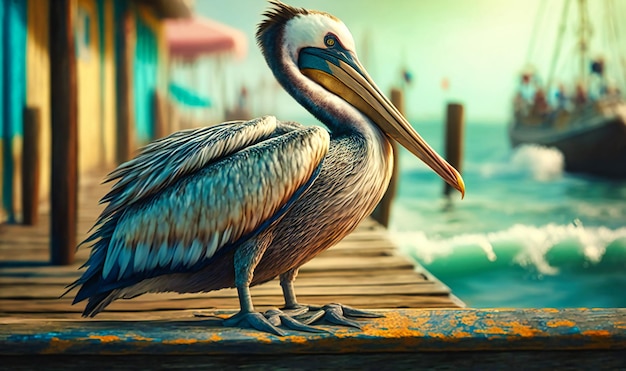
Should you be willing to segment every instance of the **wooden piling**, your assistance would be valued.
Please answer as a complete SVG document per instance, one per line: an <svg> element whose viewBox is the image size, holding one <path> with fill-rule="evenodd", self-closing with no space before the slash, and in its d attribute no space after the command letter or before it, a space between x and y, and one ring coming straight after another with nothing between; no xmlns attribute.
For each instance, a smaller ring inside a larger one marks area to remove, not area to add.
<svg viewBox="0 0 626 371"><path fill-rule="evenodd" d="M133 16L131 10L125 9L124 11L123 22L116 23L116 43L120 45L117 49L119 52L116 58L116 90L117 100L116 123L116 160L118 164L129 160L133 152L135 140L134 135L134 124L133 75L133 63L135 42L131 30L134 27L133 22Z"/></svg>
<svg viewBox="0 0 626 371"><path fill-rule="evenodd" d="M25 107L23 117L23 150L22 173L22 222L26 225L35 225L38 220L39 183L40 179L40 132L41 118L40 109L36 107Z"/></svg>
<svg viewBox="0 0 626 371"><path fill-rule="evenodd" d="M164 137L169 133L169 129L167 126L167 111L166 113L167 105L166 99L159 91L155 91L153 96L154 128L154 139L158 139Z"/></svg>
<svg viewBox="0 0 626 371"><path fill-rule="evenodd" d="M447 106L445 134L445 157L448 162L461 173L463 154L464 121L464 105L457 103L449 103ZM449 198L453 188L449 184L445 183L444 188L444 194Z"/></svg>
<svg viewBox="0 0 626 371"><path fill-rule="evenodd" d="M392 176L387 190L383 197L371 215L372 218L385 227L388 227L390 219L392 203L396 193L398 179L399 165L399 148L396 141L390 139L394 154L394 164ZM400 113L404 115L404 101L403 90L394 87L391 91L391 100Z"/></svg>
<svg viewBox="0 0 626 371"><path fill-rule="evenodd" d="M55 51L50 53L51 99L51 124L52 154L50 204L50 233L51 263L57 265L67 265L73 263L76 244L77 214L77 192L78 176L77 171L78 163L77 111L76 58L74 42L74 8L72 0L56 0L50 2L50 31L49 36L50 50Z"/></svg>

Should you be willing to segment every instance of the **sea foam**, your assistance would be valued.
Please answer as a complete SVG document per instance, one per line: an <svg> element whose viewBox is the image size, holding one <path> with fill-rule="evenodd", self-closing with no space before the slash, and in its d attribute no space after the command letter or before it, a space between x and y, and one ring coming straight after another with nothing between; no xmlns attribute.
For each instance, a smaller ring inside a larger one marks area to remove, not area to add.
<svg viewBox="0 0 626 371"><path fill-rule="evenodd" d="M557 149L544 147L536 145L524 145L514 149L511 159L511 164L521 171L527 171L535 180L544 181L552 180L562 176L564 167L564 158L562 153Z"/></svg>
<svg viewBox="0 0 626 371"><path fill-rule="evenodd" d="M611 229L604 227L585 227L579 222L566 225L549 224L542 226L534 226L517 224L505 230L490 233L462 234L447 238L428 237L424 232L409 232L393 231L392 236L403 252L412 257L427 267L432 266L449 271L456 271L455 275L471 274L472 271L478 270L507 268L513 265L544 275L557 275L560 271L573 265L577 268L587 268L596 265L605 265L609 268L624 269L626 254L626 227ZM611 258L619 261L603 261L608 247L614 250Z"/></svg>
<svg viewBox="0 0 626 371"><path fill-rule="evenodd" d="M484 177L490 178L498 174L527 176L538 181L549 181L561 178L564 171L564 159L563 155L558 149L545 147L537 145L523 145L514 149L508 158L501 162L481 163L474 166L470 165L468 169L476 168L480 174Z"/></svg>

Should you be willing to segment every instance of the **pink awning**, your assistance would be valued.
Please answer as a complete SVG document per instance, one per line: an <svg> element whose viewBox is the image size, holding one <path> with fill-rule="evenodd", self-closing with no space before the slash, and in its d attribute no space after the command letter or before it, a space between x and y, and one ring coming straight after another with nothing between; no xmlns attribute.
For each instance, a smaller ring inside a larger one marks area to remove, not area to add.
<svg viewBox="0 0 626 371"><path fill-rule="evenodd" d="M196 16L192 18L186 19L166 20L166 38L171 55L178 57L189 58L193 59L199 56L204 55L223 53L233 53L236 58L243 58L247 52L247 40L245 34L239 30L209 19Z"/></svg>

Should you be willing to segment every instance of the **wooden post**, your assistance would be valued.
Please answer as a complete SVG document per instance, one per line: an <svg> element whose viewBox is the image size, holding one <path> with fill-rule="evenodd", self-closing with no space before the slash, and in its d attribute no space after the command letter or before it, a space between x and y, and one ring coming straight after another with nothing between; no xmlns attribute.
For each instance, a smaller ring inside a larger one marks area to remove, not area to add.
<svg viewBox="0 0 626 371"><path fill-rule="evenodd" d="M49 35L51 84L51 132L52 146L51 187L50 196L51 202L50 223L51 263L57 265L67 265L72 263L76 246L77 210L77 185L78 181L77 166L78 138L77 133L77 110L76 59L74 40L74 8L72 0L56 0L50 2L50 31Z"/></svg>
<svg viewBox="0 0 626 371"><path fill-rule="evenodd" d="M445 143L445 157L448 162L461 173L461 169L463 154L464 121L464 108L462 104L456 103L450 103L447 105ZM444 194L449 198L453 188L445 182L444 189Z"/></svg>
<svg viewBox="0 0 626 371"><path fill-rule="evenodd" d="M371 215L374 220L375 220L385 227L388 227L390 219L392 203L396 193L397 187L399 168L399 148L396 141L390 139L394 154L394 164L392 176L387 190L383 197ZM400 113L404 115L404 100L403 91L394 87L391 91L391 100Z"/></svg>
<svg viewBox="0 0 626 371"><path fill-rule="evenodd" d="M116 24L118 36L115 41L120 44L118 48L119 54L116 59L116 78L117 110L116 131L117 135L116 148L116 159L117 163L122 163L130 159L134 148L134 130L133 85L133 56L134 42L132 28L134 27L132 19L132 12L125 8L123 21Z"/></svg>
<svg viewBox="0 0 626 371"><path fill-rule="evenodd" d="M31 107L25 107L23 117L23 150L22 173L22 202L23 224L28 225L36 225L38 218L39 185L40 175L40 127L41 117L39 108Z"/></svg>
<svg viewBox="0 0 626 371"><path fill-rule="evenodd" d="M166 107L167 109L166 98L162 94L155 90L153 97L154 123L154 139L165 137L169 133L169 128L167 128L167 118Z"/></svg>

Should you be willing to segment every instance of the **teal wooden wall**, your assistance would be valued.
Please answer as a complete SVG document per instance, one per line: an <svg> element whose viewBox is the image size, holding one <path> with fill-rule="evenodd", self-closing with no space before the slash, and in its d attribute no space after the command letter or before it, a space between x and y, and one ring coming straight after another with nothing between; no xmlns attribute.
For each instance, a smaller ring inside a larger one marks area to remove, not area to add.
<svg viewBox="0 0 626 371"><path fill-rule="evenodd" d="M0 136L2 140L3 161L2 166L3 177L2 192L2 205L7 213L9 222L15 221L13 198L14 191L13 186L13 177L15 166L13 162L14 138L22 135L22 122L23 110L26 100L26 50L27 4L26 0L1 0L0 5L0 58L2 71L0 78L0 109L1 125Z"/></svg>
<svg viewBox="0 0 626 371"><path fill-rule="evenodd" d="M126 0L114 0L114 12L115 22L124 22L124 15L129 11L133 12L136 29L135 49L133 59L133 74L132 79L134 119L136 140L141 144L154 139L154 122L153 101L158 82L159 55L157 35L141 17L137 9L133 9ZM124 41L124 36L119 27L116 27L115 43L116 57L116 64L120 69L124 62L121 58ZM117 102L119 106L123 102Z"/></svg>
<svg viewBox="0 0 626 371"><path fill-rule="evenodd" d="M136 15L136 39L134 69L134 82L135 116L136 131L138 143L144 143L154 139L154 106L153 101L157 87L158 69L158 50L157 37L154 32L142 19L137 13Z"/></svg>

